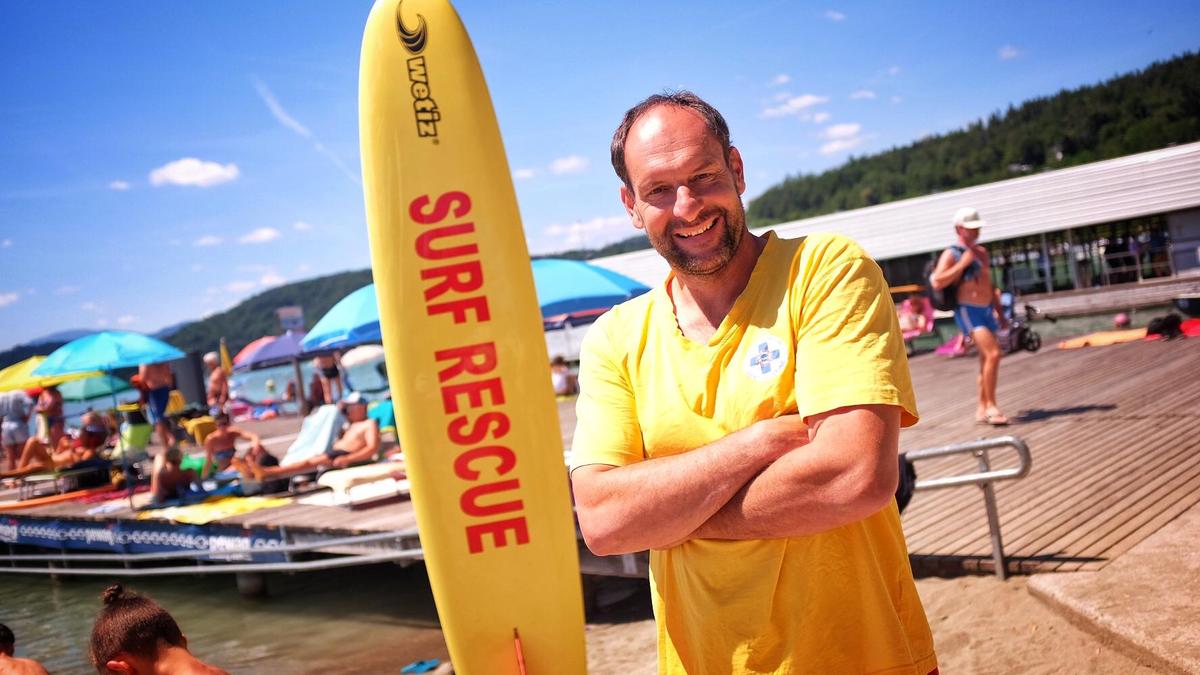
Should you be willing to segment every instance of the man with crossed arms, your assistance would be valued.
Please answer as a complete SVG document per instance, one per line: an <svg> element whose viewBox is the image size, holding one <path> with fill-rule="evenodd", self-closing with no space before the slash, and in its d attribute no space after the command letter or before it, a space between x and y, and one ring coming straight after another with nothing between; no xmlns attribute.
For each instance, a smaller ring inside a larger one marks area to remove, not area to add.
<svg viewBox="0 0 1200 675"><path fill-rule="evenodd" d="M855 243L841 236L813 235L792 241L748 232L740 196L745 188L742 160L719 113L689 91L649 98L627 112L613 139L612 156L626 210L672 269L667 281L650 292L616 307L596 321L583 343L571 476L580 526L590 550L602 556L649 549L660 673L932 673L938 668L931 637L910 569L894 497L898 476L898 432L918 419L903 343L882 271Z"/></svg>

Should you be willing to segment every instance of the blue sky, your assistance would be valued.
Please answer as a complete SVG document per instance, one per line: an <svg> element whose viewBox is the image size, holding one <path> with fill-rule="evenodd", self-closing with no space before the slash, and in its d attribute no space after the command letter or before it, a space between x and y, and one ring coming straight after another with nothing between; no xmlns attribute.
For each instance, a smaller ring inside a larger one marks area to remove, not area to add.
<svg viewBox="0 0 1200 675"><path fill-rule="evenodd" d="M361 33L370 2L4 3L0 6L0 348L67 328L123 328L147 332L219 311L275 284L369 266L361 192L357 127L357 66ZM662 2L495 2L464 0L455 4L475 43L499 116L531 251L539 253L608 243L634 234L617 199L617 182L606 159L609 137L624 110L645 95L667 88L689 87L721 109L746 160L749 198L790 174L824 171L854 154L871 153L959 127L1012 103L1101 80L1200 47L1200 5L1194 2L924 3Z"/></svg>

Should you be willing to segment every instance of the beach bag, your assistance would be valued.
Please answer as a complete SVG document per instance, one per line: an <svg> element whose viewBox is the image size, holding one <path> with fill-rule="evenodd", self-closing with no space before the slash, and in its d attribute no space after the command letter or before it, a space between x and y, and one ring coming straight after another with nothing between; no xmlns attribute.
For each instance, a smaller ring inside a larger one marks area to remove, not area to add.
<svg viewBox="0 0 1200 675"><path fill-rule="evenodd" d="M1167 315L1151 319L1147 327L1147 335L1160 335L1165 339L1169 340L1179 337L1183 334L1182 329L1182 318L1177 314L1172 313Z"/></svg>
<svg viewBox="0 0 1200 675"><path fill-rule="evenodd" d="M905 452L899 455L899 480L897 490L895 495L899 512L902 513L912 497L914 492L916 480L916 474L914 465L911 461L907 460Z"/></svg>
<svg viewBox="0 0 1200 675"><path fill-rule="evenodd" d="M941 289L934 289L931 278L935 269L940 256L927 262L923 272L928 288L928 296L932 305L936 310L947 311L954 311L957 307L957 293L958 281ZM955 262L959 260L964 250L958 246L949 247L953 254Z"/></svg>

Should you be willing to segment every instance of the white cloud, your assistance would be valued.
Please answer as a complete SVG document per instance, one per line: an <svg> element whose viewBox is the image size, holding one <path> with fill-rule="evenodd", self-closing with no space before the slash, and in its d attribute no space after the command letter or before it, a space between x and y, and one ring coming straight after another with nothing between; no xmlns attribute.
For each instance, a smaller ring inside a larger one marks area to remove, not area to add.
<svg viewBox="0 0 1200 675"><path fill-rule="evenodd" d="M887 69L887 74L891 76L895 76L899 75L902 71L900 67L895 64Z"/></svg>
<svg viewBox="0 0 1200 675"><path fill-rule="evenodd" d="M892 95L889 100L891 104L898 104L903 102L903 97L896 95Z"/></svg>
<svg viewBox="0 0 1200 675"><path fill-rule="evenodd" d="M848 138L857 136L861 130L861 125L857 123L845 123L828 126L824 133L824 137L831 140Z"/></svg>
<svg viewBox="0 0 1200 675"><path fill-rule="evenodd" d="M790 76L786 74L778 74L770 81L769 86L777 86L786 84L790 82Z"/></svg>
<svg viewBox="0 0 1200 675"><path fill-rule="evenodd" d="M829 9L824 12L824 16L828 19L835 22L839 22L843 21L847 16L843 13L835 10Z"/></svg>
<svg viewBox="0 0 1200 675"><path fill-rule="evenodd" d="M304 221L295 221L292 226L295 230L300 231L309 231L313 229L312 225Z"/></svg>
<svg viewBox="0 0 1200 675"><path fill-rule="evenodd" d="M525 168L521 168L513 171L513 176L514 180L520 181L532 179L537 175L536 169Z"/></svg>
<svg viewBox="0 0 1200 675"><path fill-rule="evenodd" d="M115 180L110 182L108 186L111 189L115 191L127 191L130 187L130 183L122 180Z"/></svg>
<svg viewBox="0 0 1200 675"><path fill-rule="evenodd" d="M68 295L76 293L83 289L81 287L72 285L64 285L55 290L53 294L60 296Z"/></svg>
<svg viewBox="0 0 1200 675"><path fill-rule="evenodd" d="M0 308L14 303L19 299L19 293L15 292L0 292Z"/></svg>
<svg viewBox="0 0 1200 675"><path fill-rule="evenodd" d="M0 247L5 248L12 248L13 244L12 240L7 238L0 242Z"/></svg>
<svg viewBox="0 0 1200 675"><path fill-rule="evenodd" d="M92 312L97 312L101 311L100 305L91 301L81 303L80 307L83 311Z"/></svg>
<svg viewBox="0 0 1200 675"><path fill-rule="evenodd" d="M558 158L552 161L549 167L550 171L556 175L560 175L580 173L586 170L589 164L588 160L584 157L577 155L569 155L569 156Z"/></svg>
<svg viewBox="0 0 1200 675"><path fill-rule="evenodd" d="M128 326L132 324L137 321L137 317L132 315L122 315L116 319L116 324L120 326Z"/></svg>
<svg viewBox="0 0 1200 675"><path fill-rule="evenodd" d="M866 89L860 89L850 94L850 98L853 100L866 100L875 99L876 95L874 91Z"/></svg>
<svg viewBox="0 0 1200 675"><path fill-rule="evenodd" d="M282 276L273 271L271 271L264 274L260 279L260 284L265 287L278 286L288 281Z"/></svg>
<svg viewBox="0 0 1200 675"><path fill-rule="evenodd" d="M311 266L306 263L302 263L296 266L296 270L301 273L306 273L311 271Z"/></svg>
<svg viewBox="0 0 1200 675"><path fill-rule="evenodd" d="M99 318L95 321L95 326L102 328L109 326L109 320L103 317Z"/></svg>
<svg viewBox="0 0 1200 675"><path fill-rule="evenodd" d="M567 224L551 224L544 229L545 234L557 240L559 250L575 248L586 246L592 247L606 244L616 239L632 235L630 223L628 216L603 216Z"/></svg>
<svg viewBox="0 0 1200 675"><path fill-rule="evenodd" d="M812 119L813 122L818 124L823 123L831 119L831 114L827 112L818 112L813 114Z"/></svg>
<svg viewBox="0 0 1200 675"><path fill-rule="evenodd" d="M214 235L204 235L193 242L193 246L202 247L215 246L220 244L223 242L222 238Z"/></svg>
<svg viewBox="0 0 1200 675"><path fill-rule="evenodd" d="M232 163L222 165L216 162L206 161L191 157L187 157L169 163L152 171L149 175L149 179L152 185L157 186L168 184L184 186L209 187L235 180L240 174L238 167Z"/></svg>
<svg viewBox="0 0 1200 675"><path fill-rule="evenodd" d="M192 272L200 272L205 269L204 265L197 263L193 263L190 267Z"/></svg>
<svg viewBox="0 0 1200 675"><path fill-rule="evenodd" d="M251 290L255 288L257 284L253 281L235 281L227 283L224 287L225 290L231 293L243 293Z"/></svg>
<svg viewBox="0 0 1200 675"><path fill-rule="evenodd" d="M773 118L794 115L802 115L807 108L828 102L828 97L811 94L803 94L803 95L790 98L781 105L767 108L762 111L762 116L766 118Z"/></svg>
<svg viewBox="0 0 1200 675"><path fill-rule="evenodd" d="M851 149L861 144L863 139L860 137L838 140L828 142L822 145L819 151L824 155L834 154L846 150Z"/></svg>
<svg viewBox="0 0 1200 675"><path fill-rule="evenodd" d="M998 56L1000 60L1011 60L1017 58L1022 53L1014 46L1005 44L998 49Z"/></svg>
<svg viewBox="0 0 1200 675"><path fill-rule="evenodd" d="M864 138L861 134L861 125L857 123L845 123L828 126L822 136L828 141L820 147L819 152L824 155L833 154L856 147L862 143Z"/></svg>
<svg viewBox="0 0 1200 675"><path fill-rule="evenodd" d="M266 243L280 238L281 234L276 228L269 227L258 228L247 234L240 237L238 241L243 244L253 244Z"/></svg>

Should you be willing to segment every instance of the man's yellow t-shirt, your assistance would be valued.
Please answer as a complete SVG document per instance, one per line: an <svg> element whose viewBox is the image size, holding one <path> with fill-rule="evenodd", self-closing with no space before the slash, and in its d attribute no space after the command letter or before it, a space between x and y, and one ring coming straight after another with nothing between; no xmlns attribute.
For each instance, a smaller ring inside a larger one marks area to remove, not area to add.
<svg viewBox="0 0 1200 675"><path fill-rule="evenodd" d="M582 350L572 468L590 464L621 466L696 449L763 419L796 412L805 417L852 405L889 404L901 407L903 427L918 419L904 347L892 301L878 265L849 239L828 234L784 241L771 233L745 289L707 344L693 343L679 331L667 283L602 315L588 332ZM659 670L663 673L930 673L937 665L929 628L913 581L895 502L864 520L811 536L763 540L695 540L650 554L652 593L658 633Z"/></svg>

